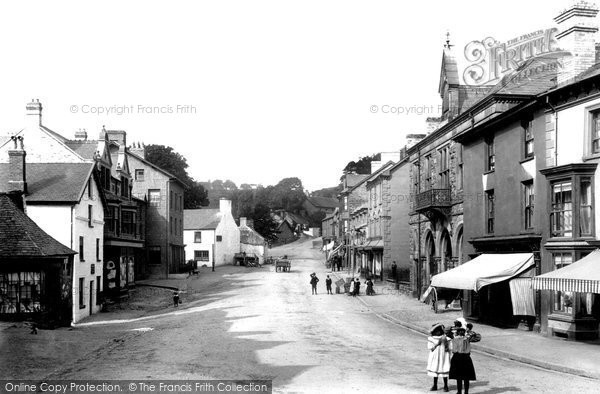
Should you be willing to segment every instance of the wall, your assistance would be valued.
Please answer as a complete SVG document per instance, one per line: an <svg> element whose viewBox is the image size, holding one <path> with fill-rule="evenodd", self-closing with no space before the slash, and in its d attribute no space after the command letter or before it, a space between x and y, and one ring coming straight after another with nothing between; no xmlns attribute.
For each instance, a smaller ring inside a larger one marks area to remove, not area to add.
<svg viewBox="0 0 600 394"><path fill-rule="evenodd" d="M184 264L183 235L183 207L174 201L171 209L171 190L174 194L174 200L179 200L179 195L183 196L183 188L177 181L171 181L169 176L143 161L136 156L129 154L128 156L131 175L135 176L135 169L144 169L144 181L133 181L132 195L141 199L148 198L148 202L146 226L146 247L160 247L160 261L153 261L148 258L148 272L150 277L159 278L167 278L169 271L177 271L180 264ZM148 196L148 191L153 189L160 190L160 201L156 207L152 205ZM180 261L173 261L172 243L181 250ZM171 233L171 218L178 223Z"/></svg>
<svg viewBox="0 0 600 394"><path fill-rule="evenodd" d="M194 259L194 251L201 251L205 250L208 251L209 258L208 261L198 261L198 265L202 266L203 264L212 265L213 259L213 246L215 242L215 230L186 230L184 232L185 253L185 257L186 261ZM194 242L195 237L194 234L197 231L201 231L201 238L202 242L198 243Z"/></svg>
<svg viewBox="0 0 600 394"><path fill-rule="evenodd" d="M410 271L412 264L410 257L411 252L409 238L410 230L408 221L409 217L410 199L410 194L407 186L410 181L410 163L406 162L391 171L391 177L389 181L389 195L384 198L386 205L386 212L391 218L388 229L385 230L384 243L384 265L389 268L394 260L397 264L398 273L402 270L406 270Z"/></svg>
<svg viewBox="0 0 600 394"><path fill-rule="evenodd" d="M96 296L97 285L97 277L100 277L100 291L103 291L103 247L104 241L103 236L104 214L98 188L92 178L93 193L91 200L88 196L87 187L79 204L75 205L71 212L71 206L41 205L27 205L27 214L45 231L54 238L79 253L79 237L84 236L84 261L81 261L79 254L75 255L73 266L73 322L77 322L90 314L90 281L93 281L91 308L93 314L101 309ZM84 278L84 306L80 308L79 301L79 278ZM88 207L91 203L93 210L93 228L88 225ZM96 256L96 239L99 239L99 257ZM92 275L92 265L94 270Z"/></svg>
<svg viewBox="0 0 600 394"><path fill-rule="evenodd" d="M234 254L240 252L240 234L239 229L231 213L227 212L221 214L221 220L217 227L215 234L217 236L222 236L222 241L215 244L215 265L233 264L234 258Z"/></svg>

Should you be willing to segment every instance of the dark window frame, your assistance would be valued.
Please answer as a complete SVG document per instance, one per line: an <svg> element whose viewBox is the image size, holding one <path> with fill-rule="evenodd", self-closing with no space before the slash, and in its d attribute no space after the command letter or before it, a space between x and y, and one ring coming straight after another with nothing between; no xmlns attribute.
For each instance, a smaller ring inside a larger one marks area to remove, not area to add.
<svg viewBox="0 0 600 394"><path fill-rule="evenodd" d="M495 197L494 188L489 190L485 191L485 208L486 212L485 214L486 234L494 234L495 226Z"/></svg>

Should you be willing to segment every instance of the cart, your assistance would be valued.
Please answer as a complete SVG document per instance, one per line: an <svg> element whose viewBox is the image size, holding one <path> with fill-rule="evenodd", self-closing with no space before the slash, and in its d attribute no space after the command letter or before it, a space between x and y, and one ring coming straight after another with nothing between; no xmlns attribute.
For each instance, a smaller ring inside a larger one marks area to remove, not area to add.
<svg viewBox="0 0 600 394"><path fill-rule="evenodd" d="M450 307L458 302L458 308L462 309L462 290L457 289L443 288L436 287L430 286L427 290L422 297L422 301L431 305L431 307L434 311L436 313L440 312L441 309L446 310L451 309Z"/></svg>
<svg viewBox="0 0 600 394"><path fill-rule="evenodd" d="M287 259L278 259L275 263L275 271L278 272L289 272L291 269L291 261Z"/></svg>

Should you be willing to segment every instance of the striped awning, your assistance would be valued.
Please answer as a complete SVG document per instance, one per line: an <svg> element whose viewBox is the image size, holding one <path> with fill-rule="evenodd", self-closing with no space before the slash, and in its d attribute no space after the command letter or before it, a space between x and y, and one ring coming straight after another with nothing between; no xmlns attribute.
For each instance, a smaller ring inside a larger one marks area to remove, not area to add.
<svg viewBox="0 0 600 394"><path fill-rule="evenodd" d="M598 249L581 259L560 269L533 278L532 287L538 290L548 290L574 292L593 293L600 294L600 251Z"/></svg>

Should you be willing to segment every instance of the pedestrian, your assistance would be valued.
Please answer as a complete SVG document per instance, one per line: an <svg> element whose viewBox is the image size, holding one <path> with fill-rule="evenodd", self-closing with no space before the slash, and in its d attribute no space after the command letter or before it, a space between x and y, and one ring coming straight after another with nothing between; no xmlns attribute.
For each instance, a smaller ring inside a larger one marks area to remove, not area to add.
<svg viewBox="0 0 600 394"><path fill-rule="evenodd" d="M173 299L174 307L178 307L180 299L179 297L179 293L178 291L174 291L173 294Z"/></svg>
<svg viewBox="0 0 600 394"><path fill-rule="evenodd" d="M338 256L337 262L338 266L338 271L341 271L342 269L342 260L341 256Z"/></svg>
<svg viewBox="0 0 600 394"><path fill-rule="evenodd" d="M38 333L37 324L34 322L32 322L30 326L31 327L31 331L30 334L32 334L37 335Z"/></svg>
<svg viewBox="0 0 600 394"><path fill-rule="evenodd" d="M360 282L358 278L356 278L354 282L354 287L353 294L351 295L356 296L360 294Z"/></svg>
<svg viewBox="0 0 600 394"><path fill-rule="evenodd" d="M366 283L366 295L372 295L375 293L373 287L373 283L370 277L365 283Z"/></svg>
<svg viewBox="0 0 600 394"><path fill-rule="evenodd" d="M449 378L457 380L457 393L462 394L462 389L464 385L464 393L468 394L469 386L469 382L472 380L476 380L476 376L472 360L470 355L471 349L470 343L475 336L473 335L466 337L466 330L463 326L457 329L455 337L451 340L451 350L453 354L450 365ZM481 337L478 333L477 336L480 340Z"/></svg>
<svg viewBox="0 0 600 394"><path fill-rule="evenodd" d="M329 275L327 275L326 282L326 283L327 294L333 294L332 291L332 280Z"/></svg>
<svg viewBox="0 0 600 394"><path fill-rule="evenodd" d="M312 287L312 294L315 295L317 294L317 284L319 280L315 273L312 273L311 276L310 283Z"/></svg>
<svg viewBox="0 0 600 394"><path fill-rule="evenodd" d="M397 280L397 265L395 261L393 261L391 268L391 274L392 278L394 281L395 283Z"/></svg>
<svg viewBox="0 0 600 394"><path fill-rule="evenodd" d="M432 326L430 330L430 335L427 340L427 345L429 352L427 367L427 372L428 376L433 377L433 384L430 391L436 391L439 377L443 377L444 386L443 390L447 392L449 391L448 384L448 378L451 366L450 357L450 339L444 334L444 325L437 323Z"/></svg>

